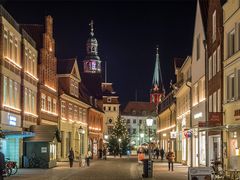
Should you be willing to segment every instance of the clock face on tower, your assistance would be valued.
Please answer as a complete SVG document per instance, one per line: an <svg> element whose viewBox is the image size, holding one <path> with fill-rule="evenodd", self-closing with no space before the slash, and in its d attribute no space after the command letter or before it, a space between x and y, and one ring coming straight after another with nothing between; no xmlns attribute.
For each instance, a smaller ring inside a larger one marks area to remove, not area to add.
<svg viewBox="0 0 240 180"><path fill-rule="evenodd" d="M91 65L91 69L94 71L97 70L97 65L95 61L92 61Z"/></svg>

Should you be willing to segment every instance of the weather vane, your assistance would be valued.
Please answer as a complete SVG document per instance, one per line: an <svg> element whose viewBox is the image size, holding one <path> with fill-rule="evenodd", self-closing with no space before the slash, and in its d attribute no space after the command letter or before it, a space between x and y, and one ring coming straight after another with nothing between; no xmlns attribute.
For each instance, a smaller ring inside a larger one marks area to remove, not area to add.
<svg viewBox="0 0 240 180"><path fill-rule="evenodd" d="M94 30L93 26L94 24L92 19L89 25L90 27L91 25L91 34L93 34L93 30Z"/></svg>

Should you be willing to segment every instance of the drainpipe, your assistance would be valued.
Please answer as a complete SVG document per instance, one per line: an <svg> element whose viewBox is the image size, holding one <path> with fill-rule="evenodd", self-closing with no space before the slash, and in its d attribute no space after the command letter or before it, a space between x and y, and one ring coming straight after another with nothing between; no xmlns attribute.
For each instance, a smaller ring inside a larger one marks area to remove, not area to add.
<svg viewBox="0 0 240 180"><path fill-rule="evenodd" d="M204 47L205 51L205 117L206 125L208 125L208 55L207 51L208 53L207 44L207 40L203 40ZM208 153L207 148L209 143L208 132L206 129L205 136L205 143L206 159L206 165L208 168L209 164L209 151Z"/></svg>
<svg viewBox="0 0 240 180"><path fill-rule="evenodd" d="M190 129L192 129L192 87L188 85L188 81L185 83L186 85L190 90ZM190 156L190 167L193 167L193 153L192 155L193 149L193 133L190 140L191 153Z"/></svg>

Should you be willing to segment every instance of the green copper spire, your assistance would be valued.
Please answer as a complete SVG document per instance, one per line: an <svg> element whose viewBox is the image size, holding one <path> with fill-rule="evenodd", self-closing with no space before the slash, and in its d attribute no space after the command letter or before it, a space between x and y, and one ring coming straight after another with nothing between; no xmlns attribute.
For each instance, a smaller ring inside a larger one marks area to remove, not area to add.
<svg viewBox="0 0 240 180"><path fill-rule="evenodd" d="M155 67L154 71L152 84L153 86L153 90L155 91L159 90L162 91L160 90L164 91L163 82L162 77L160 63L159 58L158 45L156 48L156 58Z"/></svg>

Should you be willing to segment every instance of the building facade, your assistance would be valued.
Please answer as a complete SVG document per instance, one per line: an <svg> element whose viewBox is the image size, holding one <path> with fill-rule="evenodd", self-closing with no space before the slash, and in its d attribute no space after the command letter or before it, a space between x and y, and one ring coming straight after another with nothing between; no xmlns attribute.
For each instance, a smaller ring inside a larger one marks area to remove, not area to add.
<svg viewBox="0 0 240 180"><path fill-rule="evenodd" d="M62 141L58 148L59 149L58 154L58 159L62 161L68 160L68 156L71 147L73 149L76 159L79 159L79 157L84 158L87 152L87 135L88 131L87 124L87 116L88 108L90 108L90 105L82 101L80 95L80 83L81 79L77 62L77 60L73 58L73 59L58 60L57 64L57 68L59 89L59 97L60 107L59 114L60 118L59 125L59 129L61 132L62 137Z"/></svg>
<svg viewBox="0 0 240 180"><path fill-rule="evenodd" d="M111 135L113 127L116 121L119 117L119 108L120 106L119 97L113 89L112 84L113 83L108 83L104 82L106 83L102 83L103 101L104 120L103 121L103 131L105 138L106 141L108 139L108 135Z"/></svg>
<svg viewBox="0 0 240 180"><path fill-rule="evenodd" d="M223 7L224 14L223 18L224 30L224 53L223 57L224 75L224 96L223 98L224 124L227 131L224 131L223 145L223 149L224 167L231 169L240 169L239 143L240 145L240 129L239 131L240 125L240 81L240 39L239 41L240 33L240 2L238 1L228 0Z"/></svg>
<svg viewBox="0 0 240 180"><path fill-rule="evenodd" d="M199 127L206 123L206 109L205 86L205 64L206 54L204 44L206 40L205 29L206 29L207 7L206 9L205 1L201 1L197 0L197 5L195 18L194 35L193 39L192 56L192 72L191 70L192 84L191 89L192 93L191 100L192 98L191 105L191 112L192 143L192 166L200 166L198 165L206 166L206 131L199 131Z"/></svg>
<svg viewBox="0 0 240 180"><path fill-rule="evenodd" d="M131 101L130 100L126 106L123 111L122 110L121 116L124 120L127 126L128 131L130 136L130 145L131 145L133 149L135 149L142 144L150 142L157 142L156 131L157 127L156 122L156 108L154 103L145 102ZM149 127L147 127L146 123L146 119L150 117L154 119L152 127L150 127L150 135L149 132Z"/></svg>
<svg viewBox="0 0 240 180"><path fill-rule="evenodd" d="M168 152L170 150L171 150L176 154L176 129L176 101L172 92L165 97L159 105L159 111L157 121L157 132L159 140L159 146L166 152Z"/></svg>
<svg viewBox="0 0 240 180"><path fill-rule="evenodd" d="M207 125L209 129L207 136L207 143L209 148L207 156L207 165L211 165L211 160L222 160L222 129L211 131L211 127L215 127L219 126L220 127L223 123L222 103L223 81L223 69L222 64L223 56L222 58L223 40L223 12L221 2L220 0L209 0L208 3L208 11L207 34L207 58L206 62L208 66L206 80L208 81L207 86L207 91L208 113L208 118Z"/></svg>
<svg viewBox="0 0 240 180"><path fill-rule="evenodd" d="M178 162L182 162L184 164L190 165L191 161L191 142L192 132L190 127L191 119L191 113L190 109L191 99L191 66L192 60L190 56L188 56L184 61L184 63L180 67L176 65L180 64L182 63L175 62L175 73L177 78L175 95L176 99L176 107L177 105L176 112L177 119L176 130L178 135L177 138L177 160Z"/></svg>
<svg viewBox="0 0 240 180"><path fill-rule="evenodd" d="M20 164L23 151L22 146L23 140L21 136L17 136L22 133L22 112L23 110L21 106L21 76L23 67L22 66L22 57L21 59L22 51L22 38L20 26L4 8L0 6L0 56L0 75L1 83L0 98L1 106L0 110L1 130L5 133L6 139L1 139L1 143L2 151L6 157L10 158ZM14 135L16 136L11 136L11 134Z"/></svg>

